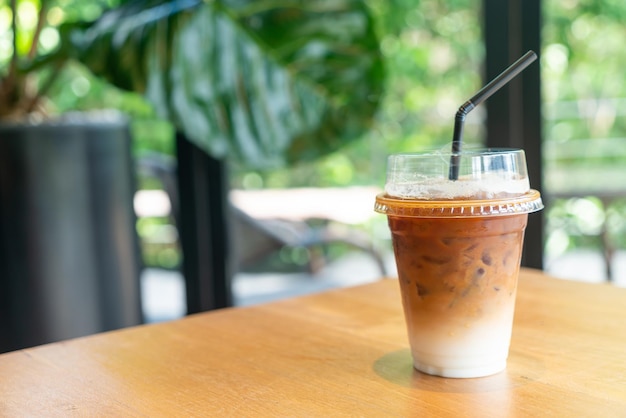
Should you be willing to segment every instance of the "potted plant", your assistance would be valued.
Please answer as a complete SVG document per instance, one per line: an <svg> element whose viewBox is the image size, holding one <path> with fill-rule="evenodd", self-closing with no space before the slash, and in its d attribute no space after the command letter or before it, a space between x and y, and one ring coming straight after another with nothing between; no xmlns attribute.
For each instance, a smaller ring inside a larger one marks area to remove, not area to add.
<svg viewBox="0 0 626 418"><path fill-rule="evenodd" d="M44 58L37 46L42 35L51 36L43 22L51 2L43 2L31 34L19 27L17 16L24 22L29 18L20 7L34 3L13 1L1 11L13 17L11 25L3 35L12 41L11 57L3 64L0 83L0 352L142 323L138 275L140 266L133 208L134 176L128 120L122 114L111 112L54 114L47 105L46 94L67 61L66 57Z"/></svg>
<svg viewBox="0 0 626 418"><path fill-rule="evenodd" d="M20 34L17 8L26 1L11 0L13 54L4 69L0 83L0 120L13 129L29 129L33 120L45 119L47 128L61 124L44 113L46 91L67 62L80 62L94 74L104 78L114 86L142 94L154 107L159 115L167 120L192 143L211 156L241 162L251 167L265 167L318 158L359 137L370 125L378 105L383 85L383 68L372 21L365 5L360 0L310 1L279 0L274 2L247 0L154 0L108 1L111 6L92 21L65 21L56 29L45 21L56 4L53 0L41 2L28 47L24 47ZM17 170L10 173L0 171L0 207L13 199L15 191L10 185ZM0 232L5 259L16 251L6 251L19 232L8 227L11 223L4 211ZM42 34L48 29L59 35L54 49L41 48ZM59 153L49 148L40 161L47 161ZM1 277L13 277L20 272L6 271ZM23 283L19 289L22 296L30 290ZM5 146L0 154L8 155L9 148ZM87 128L87 136L93 137L95 132ZM13 206L13 216L21 210ZM64 132L56 137L72 136ZM120 120L113 120L120 130ZM46 299L45 293L36 302Z"/></svg>

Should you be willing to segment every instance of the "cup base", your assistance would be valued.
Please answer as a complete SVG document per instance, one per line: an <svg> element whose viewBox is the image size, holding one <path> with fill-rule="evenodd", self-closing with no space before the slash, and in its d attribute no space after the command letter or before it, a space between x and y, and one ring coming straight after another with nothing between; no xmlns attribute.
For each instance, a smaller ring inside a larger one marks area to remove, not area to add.
<svg viewBox="0 0 626 418"><path fill-rule="evenodd" d="M414 368L419 371L426 374L448 378L475 378L484 377L496 374L502 371L506 368L506 360L478 367L458 368L447 368L438 366L434 366L414 361Z"/></svg>

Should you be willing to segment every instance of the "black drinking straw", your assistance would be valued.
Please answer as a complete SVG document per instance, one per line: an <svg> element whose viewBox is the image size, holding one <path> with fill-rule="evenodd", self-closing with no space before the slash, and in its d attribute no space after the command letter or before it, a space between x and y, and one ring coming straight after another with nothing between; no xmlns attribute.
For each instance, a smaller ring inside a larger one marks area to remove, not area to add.
<svg viewBox="0 0 626 418"><path fill-rule="evenodd" d="M462 105L461 105L456 114L454 127L452 147L452 153L449 171L449 180L457 180L459 173L459 164L463 133L464 122L468 113L506 84L538 58L534 51L529 51L499 75L479 91L470 99Z"/></svg>

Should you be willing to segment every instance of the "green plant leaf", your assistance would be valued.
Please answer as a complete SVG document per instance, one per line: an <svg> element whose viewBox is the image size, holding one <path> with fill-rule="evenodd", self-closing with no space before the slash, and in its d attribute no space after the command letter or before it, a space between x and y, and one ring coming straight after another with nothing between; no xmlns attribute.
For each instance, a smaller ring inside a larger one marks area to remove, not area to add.
<svg viewBox="0 0 626 418"><path fill-rule="evenodd" d="M356 0L234 0L212 1L189 0L173 1L144 0L128 2L104 14L90 26L70 28L63 33L71 41L73 54L96 74L104 77L119 87L143 93L153 103L160 115L168 119L191 140L215 157L231 157L253 167L266 167L299 160L310 160L335 150L358 137L369 127L378 104L383 85L384 71L371 18L363 2Z"/></svg>

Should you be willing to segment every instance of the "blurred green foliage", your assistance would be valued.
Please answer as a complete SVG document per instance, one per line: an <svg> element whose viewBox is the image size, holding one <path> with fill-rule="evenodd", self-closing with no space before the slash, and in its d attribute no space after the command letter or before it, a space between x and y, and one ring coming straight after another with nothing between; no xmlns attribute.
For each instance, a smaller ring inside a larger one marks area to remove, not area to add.
<svg viewBox="0 0 626 418"><path fill-rule="evenodd" d="M132 116L136 151L155 151L173 154L172 129L168 123L157 118L153 109L141 96L114 88L108 83L94 76L79 64L71 63L63 69L50 89L46 106L51 113L109 108L120 110ZM123 0L46 0L17 0L17 12L19 27L18 47L21 55L25 55L34 35L39 11L44 4L43 28L38 46L41 53L50 52L57 47L60 39L58 28L63 22L96 19L106 9L120 4ZM0 0L0 69L5 72L11 57L13 39L10 24L11 13L9 0ZM46 80L49 75L50 68L38 73L39 80Z"/></svg>
<svg viewBox="0 0 626 418"><path fill-rule="evenodd" d="M138 234L141 238L140 243L143 261L146 266L156 266L167 269L175 269L179 268L181 261L181 252L177 229L172 224L172 220L167 217L144 217L137 220L137 228Z"/></svg>
<svg viewBox="0 0 626 418"><path fill-rule="evenodd" d="M114 88L108 83L99 78L93 76L84 68L78 64L74 63L67 66L60 75L58 82L53 85L50 92L50 97L54 111L61 112L92 110L105 107L122 111L131 117L135 153L140 154L144 152L156 152L168 155L173 155L175 151L173 138L174 130L170 123L162 119L158 118L150 104L140 95Z"/></svg>
<svg viewBox="0 0 626 418"><path fill-rule="evenodd" d="M233 187L325 187L370 184L383 185L386 157L388 153L444 146L451 141L454 116L457 110L481 85L481 67L484 53L480 23L481 0L458 0L443 2L435 0L367 0L368 4L375 16L381 47L387 66L387 80L383 99L374 128L357 143L350 144L340 150L313 163L298 164L284 169L251 172L240 167L232 173ZM480 143L482 135L482 112L478 109L467 119L466 141Z"/></svg>
<svg viewBox="0 0 626 418"><path fill-rule="evenodd" d="M626 248L626 200L619 196L624 196L626 180L626 87L622 70L626 64L626 50L623 46L626 38L626 3L614 0L543 0L544 19L542 57L542 83L544 102L544 173L546 192L573 193L583 196L587 190L590 197L574 197L551 200L546 212L546 254L550 257L575 248L599 248L604 245L601 234L605 233L609 244L616 248ZM606 196L603 200L593 196L593 191Z"/></svg>
<svg viewBox="0 0 626 418"><path fill-rule="evenodd" d="M383 185L386 155L390 153L446 146L451 138L454 115L458 107L482 85L482 63L484 56L481 28L481 0L365 0L375 17L388 74L383 101L374 128L359 140L317 161L294 165L288 168L260 171L237 165L231 173L232 187L253 189L260 188L307 186L323 187L368 184ZM544 105L544 150L547 190L577 186L576 172L589 182L620 191L626 183L617 177L626 173L622 168L626 162L626 83L622 72L626 62L626 50L623 46L626 35L626 3L615 0L543 0L543 45L541 51L541 68ZM53 90L53 104L60 110L87 109L106 105L124 110L133 116L137 153L146 149L173 154L172 128L155 118L153 110L140 97L119 91L90 76L78 66L69 67ZM588 247L599 248L598 234L606 227L613 243L620 248L626 248L626 199L617 199L608 205L595 197L551 200L546 212L546 252L554 255L572 248ZM58 19L61 14L78 13L97 15L102 7L114 1L55 0L51 2L50 20ZM473 111L467 121L466 141L482 143L484 114L480 107ZM0 4L0 32L5 32L6 4L6 0ZM7 39L0 34L0 61L6 57ZM24 0L25 17L36 0ZM54 41L54 32L49 32L48 40Z"/></svg>

